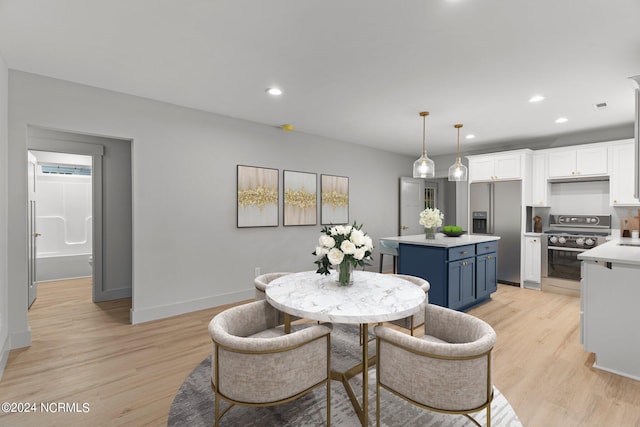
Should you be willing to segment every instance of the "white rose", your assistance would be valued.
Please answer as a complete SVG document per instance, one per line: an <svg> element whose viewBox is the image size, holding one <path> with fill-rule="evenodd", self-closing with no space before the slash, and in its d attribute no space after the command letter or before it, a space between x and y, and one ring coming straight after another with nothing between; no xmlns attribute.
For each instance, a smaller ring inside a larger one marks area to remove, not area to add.
<svg viewBox="0 0 640 427"><path fill-rule="evenodd" d="M322 246L326 248L333 248L335 245L335 241L331 236L325 235L321 235L319 239L319 243L321 247Z"/></svg>
<svg viewBox="0 0 640 427"><path fill-rule="evenodd" d="M343 252L336 248L332 248L328 253L328 259L331 265L336 265L340 264L343 260L344 256Z"/></svg>
<svg viewBox="0 0 640 427"><path fill-rule="evenodd" d="M318 259L320 259L326 255L328 254L328 249L322 246L317 246L315 252Z"/></svg>
<svg viewBox="0 0 640 427"><path fill-rule="evenodd" d="M364 240L363 245L364 243L364 248L369 251L373 249L373 244L372 239L368 236L365 235L363 239Z"/></svg>
<svg viewBox="0 0 640 427"><path fill-rule="evenodd" d="M350 232L351 234L353 227L351 226L343 226L343 234L345 235L349 235Z"/></svg>
<svg viewBox="0 0 640 427"><path fill-rule="evenodd" d="M352 242L348 240L344 240L341 244L340 248L344 254L352 254L356 251L356 247Z"/></svg>
<svg viewBox="0 0 640 427"><path fill-rule="evenodd" d="M356 249L353 255L353 257L357 260L361 260L364 258L366 251L363 247Z"/></svg>
<svg viewBox="0 0 640 427"><path fill-rule="evenodd" d="M329 229L329 233L332 235L336 235L339 234L338 231L338 226L335 226Z"/></svg>
<svg viewBox="0 0 640 427"><path fill-rule="evenodd" d="M361 230L353 229L350 236L350 241L357 246L361 246L364 244L364 240L365 234Z"/></svg>

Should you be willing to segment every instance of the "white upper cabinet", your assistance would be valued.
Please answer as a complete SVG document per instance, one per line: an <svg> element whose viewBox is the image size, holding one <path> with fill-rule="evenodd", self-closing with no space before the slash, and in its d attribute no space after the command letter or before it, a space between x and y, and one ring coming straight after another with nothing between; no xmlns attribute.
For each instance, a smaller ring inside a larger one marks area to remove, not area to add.
<svg viewBox="0 0 640 427"><path fill-rule="evenodd" d="M610 204L613 206L636 206L640 205L640 201L633 197L634 189L634 157L635 153L634 140L627 140L617 144L612 144L609 148L610 189Z"/></svg>
<svg viewBox="0 0 640 427"><path fill-rule="evenodd" d="M469 156L469 181L485 181L508 180L522 179L522 167L524 152L516 152L512 153L488 154L487 155Z"/></svg>
<svg viewBox="0 0 640 427"><path fill-rule="evenodd" d="M549 184L547 180L547 167L546 154L540 153L535 153L532 157L532 171L531 188L532 192L531 203L532 206L548 206L548 202Z"/></svg>
<svg viewBox="0 0 640 427"><path fill-rule="evenodd" d="M559 178L606 175L608 174L607 147L605 144L583 148L549 150L547 153L547 166L548 178Z"/></svg>

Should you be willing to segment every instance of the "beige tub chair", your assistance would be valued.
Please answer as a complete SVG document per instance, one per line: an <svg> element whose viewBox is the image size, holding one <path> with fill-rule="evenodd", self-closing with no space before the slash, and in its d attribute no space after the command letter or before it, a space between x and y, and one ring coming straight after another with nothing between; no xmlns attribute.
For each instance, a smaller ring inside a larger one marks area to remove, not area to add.
<svg viewBox="0 0 640 427"><path fill-rule="evenodd" d="M277 272L275 273L268 273L257 276L254 280L255 290L255 301L264 300L266 297L265 293L266 289L270 282L276 279L286 275L291 274L290 272Z"/></svg>
<svg viewBox="0 0 640 427"><path fill-rule="evenodd" d="M322 385L326 386L327 414L327 425L330 425L330 392L331 388L330 357L331 352L330 341L331 325L313 325L286 335L281 328L276 328L277 320L277 311L264 300L233 307L224 311L213 318L209 325L209 332L213 341L211 382L215 397L215 426L219 426L221 417L236 404L248 406L273 406L294 400ZM221 398L232 404L221 413L220 408Z"/></svg>
<svg viewBox="0 0 640 427"><path fill-rule="evenodd" d="M425 336L421 338L414 337L385 326L376 326L377 354L376 406L377 426L380 419L380 395L381 387L388 390L417 406L434 411L451 414L462 414L478 425L477 421L467 414L487 409L487 427L491 422L491 404L493 397L493 388L491 376L492 350L496 340L496 334L492 327L485 322L470 315L428 303L425 313Z"/></svg>
<svg viewBox="0 0 640 427"><path fill-rule="evenodd" d="M254 279L255 291L255 300L266 300L266 289L270 282L277 279L281 277L293 273L287 272L277 272L273 273L266 273L258 276ZM285 313L278 311L278 325L285 324ZM290 316L290 322L293 322L302 318L295 316ZM286 332L290 332L291 324L287 324L287 328Z"/></svg>
<svg viewBox="0 0 640 427"><path fill-rule="evenodd" d="M394 276L404 279L420 287L425 292L426 296L425 302L420 306L420 310L413 315L406 318L396 320L388 322L409 330L411 335L413 336L416 328L417 328L425 324L425 308L428 303L428 294L430 287L429 282L419 277L399 274L395 274Z"/></svg>

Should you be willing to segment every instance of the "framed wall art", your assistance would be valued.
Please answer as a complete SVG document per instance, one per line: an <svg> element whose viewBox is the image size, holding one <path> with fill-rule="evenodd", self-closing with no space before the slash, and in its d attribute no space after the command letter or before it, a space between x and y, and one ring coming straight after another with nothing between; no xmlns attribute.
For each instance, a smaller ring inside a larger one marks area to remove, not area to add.
<svg viewBox="0 0 640 427"><path fill-rule="evenodd" d="M321 175L321 225L338 224L345 224L349 222L349 178L340 176L328 175Z"/></svg>
<svg viewBox="0 0 640 427"><path fill-rule="evenodd" d="M284 203L283 226L308 225L317 225L317 175L313 173L300 172L285 170L283 173Z"/></svg>
<svg viewBox="0 0 640 427"><path fill-rule="evenodd" d="M238 165L237 168L237 227L263 227L278 226L279 210L279 183L278 179L279 173L277 169Z"/></svg>

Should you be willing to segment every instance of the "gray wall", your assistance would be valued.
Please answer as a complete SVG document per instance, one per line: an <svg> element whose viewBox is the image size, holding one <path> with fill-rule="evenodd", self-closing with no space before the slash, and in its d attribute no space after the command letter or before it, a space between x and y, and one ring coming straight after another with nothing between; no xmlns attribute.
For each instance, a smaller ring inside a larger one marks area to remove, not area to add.
<svg viewBox="0 0 640 427"><path fill-rule="evenodd" d="M8 287L7 264L7 252L8 248L7 235L7 216L8 194L7 177L8 165L8 69L3 58L0 54L0 379L2 376L3 370L7 360L10 343L9 339L8 316Z"/></svg>
<svg viewBox="0 0 640 427"><path fill-rule="evenodd" d="M373 239L396 234L398 221L398 178L411 170L412 158L297 132L285 132L277 127L258 124L12 70L10 74L9 183L13 191L9 198L9 239L13 247L9 257L10 317L16 321L10 333L29 339L25 305L26 293L24 263L25 246L26 154L25 130L28 125L132 140L133 200L133 322L140 322L253 297L254 268L259 267L262 272L310 270L315 267L312 256L321 226L236 229L236 164L242 164L346 176L350 177L350 221L358 220Z"/></svg>

